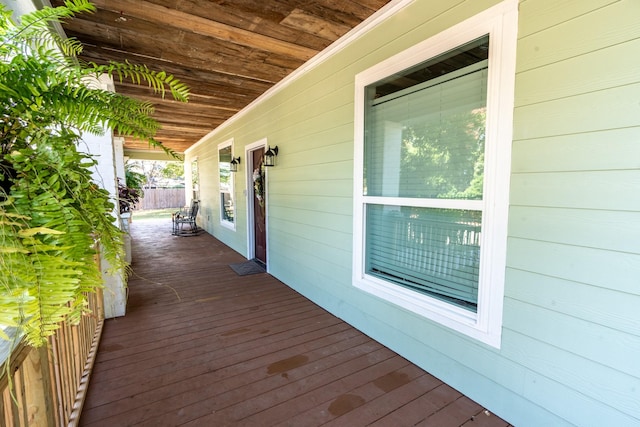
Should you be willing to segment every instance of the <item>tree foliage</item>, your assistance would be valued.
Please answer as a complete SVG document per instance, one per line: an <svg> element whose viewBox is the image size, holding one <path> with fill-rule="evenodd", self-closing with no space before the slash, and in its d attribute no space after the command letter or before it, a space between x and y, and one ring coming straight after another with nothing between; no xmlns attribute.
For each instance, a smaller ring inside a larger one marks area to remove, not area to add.
<svg viewBox="0 0 640 427"><path fill-rule="evenodd" d="M125 166L126 170L136 174L140 174L145 185L151 187L158 186L162 186L164 180L171 180L173 181L184 180L184 163L176 161L141 160L129 160Z"/></svg>
<svg viewBox="0 0 640 427"><path fill-rule="evenodd" d="M172 179L184 179L184 164L181 162L167 162L161 172L162 177Z"/></svg>
<svg viewBox="0 0 640 427"><path fill-rule="evenodd" d="M417 192L409 197L460 199L482 199L484 168L484 147L486 114L483 108L469 113L461 113L442 118L440 122L435 123L431 122L417 123L405 127L403 134L402 151L402 182L412 182L411 191Z"/></svg>
<svg viewBox="0 0 640 427"><path fill-rule="evenodd" d="M77 149L83 133L101 134L108 128L122 135L148 140L152 145L163 146L153 138L159 126L152 116L152 105L98 88L90 82L103 74L141 84L147 84L163 97L168 90L176 100L187 101L188 88L172 76L129 63L111 63L102 65L81 62L77 57L83 46L76 40L63 38L51 30L51 24L96 9L88 0L69 0L61 7L43 9L21 17L20 22L14 22L9 11L0 4L0 185L0 336L6 339L1 327L15 327L31 345L42 345L61 320L74 321L88 311L84 294L102 285L101 273L94 259L98 247L112 266L121 272L125 266L121 231L114 224L113 212L114 202L106 191L98 188L91 179L95 159Z"/></svg>

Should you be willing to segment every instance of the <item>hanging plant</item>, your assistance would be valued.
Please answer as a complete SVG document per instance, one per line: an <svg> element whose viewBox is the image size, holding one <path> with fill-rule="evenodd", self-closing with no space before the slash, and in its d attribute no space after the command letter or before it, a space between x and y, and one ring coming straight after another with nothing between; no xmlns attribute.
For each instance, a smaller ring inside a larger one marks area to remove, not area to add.
<svg viewBox="0 0 640 427"><path fill-rule="evenodd" d="M140 190L130 187L126 185L122 184L121 180L118 177L118 194L119 208L120 214L131 212L135 207L142 195Z"/></svg>
<svg viewBox="0 0 640 427"><path fill-rule="evenodd" d="M253 175L254 194L260 206L264 207L265 200L264 187L265 176L264 171L264 167L261 162L260 165L254 170Z"/></svg>
<svg viewBox="0 0 640 427"><path fill-rule="evenodd" d="M82 48L76 40L62 38L51 30L52 24L80 13L96 11L88 0L68 0L63 7L42 9L22 16L19 23L14 22L11 13L0 3L0 324L0 338L9 339L3 331L4 327L14 327L29 345L40 346L56 331L60 321L75 321L88 310L84 294L102 286L101 272L94 260L97 246L116 272L125 270L123 236L112 215L114 204L107 191L99 188L92 180L92 168L96 163L93 157L78 151L83 133L101 134L107 128L123 136L133 136L164 148L154 137L159 124L150 117L153 111L151 104L137 101L119 94L87 86L86 80L103 74L148 85L163 94L167 87L176 100L186 101L189 89L172 76L129 63L89 64L76 60Z"/></svg>

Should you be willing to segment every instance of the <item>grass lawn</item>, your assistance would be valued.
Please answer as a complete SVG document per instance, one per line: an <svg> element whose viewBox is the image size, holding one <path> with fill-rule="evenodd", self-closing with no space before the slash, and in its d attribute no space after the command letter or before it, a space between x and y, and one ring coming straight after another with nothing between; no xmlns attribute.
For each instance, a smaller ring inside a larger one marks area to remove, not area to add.
<svg viewBox="0 0 640 427"><path fill-rule="evenodd" d="M179 208L169 208L165 209L157 209L149 210L133 211L132 216L133 220L158 219L164 219L171 220L171 214L179 210Z"/></svg>

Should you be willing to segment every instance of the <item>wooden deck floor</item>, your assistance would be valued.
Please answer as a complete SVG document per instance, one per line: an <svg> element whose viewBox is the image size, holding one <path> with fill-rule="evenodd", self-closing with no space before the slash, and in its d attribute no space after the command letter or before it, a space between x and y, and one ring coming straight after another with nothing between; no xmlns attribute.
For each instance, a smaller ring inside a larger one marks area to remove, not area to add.
<svg viewBox="0 0 640 427"><path fill-rule="evenodd" d="M346 426L508 426L503 420L485 412L482 407L393 352L322 309L266 273L244 276L237 276L228 264L244 261L242 257L206 233L196 237L174 237L170 235L170 221L134 221L132 228L134 257L127 316L106 321L101 343L80 422L81 426L236 426L317 426L321 425Z"/></svg>

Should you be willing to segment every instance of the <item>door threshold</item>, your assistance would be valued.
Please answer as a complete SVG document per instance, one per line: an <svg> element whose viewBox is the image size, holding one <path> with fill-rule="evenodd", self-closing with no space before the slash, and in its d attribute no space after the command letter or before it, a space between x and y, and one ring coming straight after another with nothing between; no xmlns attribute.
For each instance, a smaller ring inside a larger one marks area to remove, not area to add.
<svg viewBox="0 0 640 427"><path fill-rule="evenodd" d="M262 267L266 272L266 263L256 258L254 258L250 261L256 262L255 263Z"/></svg>

